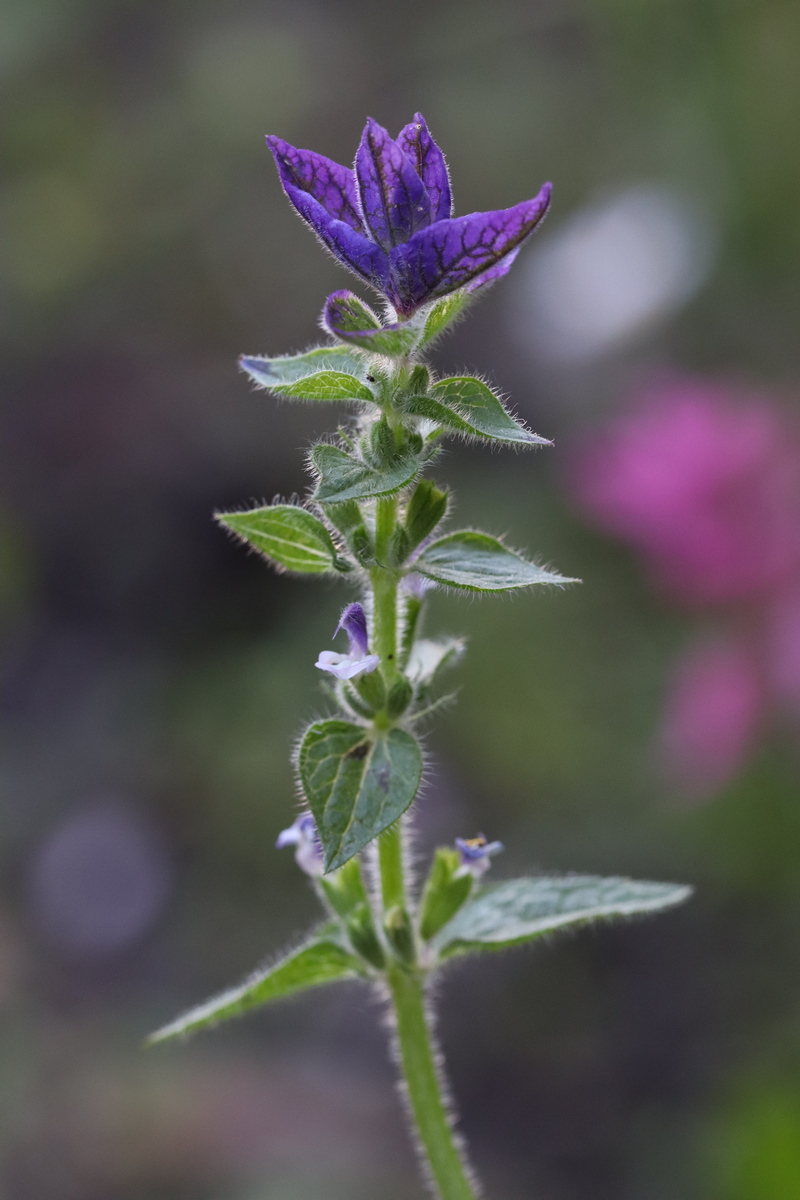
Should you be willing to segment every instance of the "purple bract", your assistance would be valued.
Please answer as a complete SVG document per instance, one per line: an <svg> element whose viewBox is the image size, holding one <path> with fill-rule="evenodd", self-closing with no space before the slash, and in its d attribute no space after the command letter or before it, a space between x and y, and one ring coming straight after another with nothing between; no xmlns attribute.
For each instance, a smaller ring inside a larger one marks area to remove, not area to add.
<svg viewBox="0 0 800 1200"><path fill-rule="evenodd" d="M394 141L385 129L370 118L364 130L352 171L315 152L298 149L272 134L265 139L275 159L282 185L295 209L339 261L389 300L400 317L409 317L423 304L461 289L471 291L502 276L509 270L521 245L546 213L552 185L546 183L535 197L509 208L453 218L449 174L441 151L429 133L424 117L419 112Z"/></svg>

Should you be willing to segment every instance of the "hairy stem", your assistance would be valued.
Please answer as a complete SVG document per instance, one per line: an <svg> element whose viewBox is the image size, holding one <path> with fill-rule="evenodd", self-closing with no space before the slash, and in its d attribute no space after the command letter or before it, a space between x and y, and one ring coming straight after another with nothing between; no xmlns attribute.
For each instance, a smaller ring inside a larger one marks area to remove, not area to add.
<svg viewBox="0 0 800 1200"><path fill-rule="evenodd" d="M423 985L419 974L398 966L391 966L389 972L389 980L395 1016L398 1054L407 1090L408 1104L431 1175L441 1200L475 1200L478 1194L470 1180L466 1165L455 1140L442 1091L442 1082L437 1067L433 1036L426 1013Z"/></svg>
<svg viewBox="0 0 800 1200"><path fill-rule="evenodd" d="M385 913L396 906L405 907L406 895L404 867L402 849L402 834L401 821L397 821L380 836L378 844L382 905Z"/></svg>
<svg viewBox="0 0 800 1200"><path fill-rule="evenodd" d="M437 1065L432 1031L427 1020L422 979L419 973L407 964L390 966L388 979L394 1006L398 1055L407 1090L410 1111L434 1182L442 1200L475 1200L476 1194L469 1180L465 1163L456 1143L448 1116ZM373 651L379 655L385 680L389 684L398 676L398 576L384 565L396 521L396 500L383 498L377 504L375 534L377 564L370 573L373 601ZM384 915L406 910L406 886L401 825L399 821L380 835L378 846L382 903ZM403 649L404 657L410 652L419 613L417 608Z"/></svg>

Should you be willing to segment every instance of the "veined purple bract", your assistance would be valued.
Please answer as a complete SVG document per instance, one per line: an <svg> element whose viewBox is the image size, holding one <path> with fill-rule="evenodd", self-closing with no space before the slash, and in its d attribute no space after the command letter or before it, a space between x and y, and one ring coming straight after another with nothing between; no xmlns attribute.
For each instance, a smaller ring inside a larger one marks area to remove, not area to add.
<svg viewBox="0 0 800 1200"><path fill-rule="evenodd" d="M535 197L508 208L454 218L448 171L443 154L429 132L424 118L419 112L394 140L374 119L367 120L352 171L315 152L296 148L273 134L265 139L273 154L284 190L295 208L337 260L386 298L400 318L407 318L424 304L462 289L472 291L499 278L509 270L521 246L543 218L549 205L551 185L546 182Z"/></svg>

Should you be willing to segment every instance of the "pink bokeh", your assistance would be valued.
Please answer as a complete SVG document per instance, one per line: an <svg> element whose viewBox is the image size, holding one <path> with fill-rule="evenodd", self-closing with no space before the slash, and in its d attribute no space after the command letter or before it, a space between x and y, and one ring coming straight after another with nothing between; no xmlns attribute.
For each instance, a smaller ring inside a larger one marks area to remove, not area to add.
<svg viewBox="0 0 800 1200"><path fill-rule="evenodd" d="M717 791L740 772L756 743L766 712L766 698L759 677L758 665L748 645L742 641L720 638L692 644L677 663L670 680L659 733L660 756L666 775L683 790L703 795Z"/></svg>
<svg viewBox="0 0 800 1200"><path fill-rule="evenodd" d="M579 505L595 525L637 549L654 585L662 595L686 608L713 613L718 623L717 636L690 644L668 683L658 742L665 771L686 793L711 795L744 768L773 712L782 706L800 717L800 430L785 408L769 399L701 379L676 377L648 387L625 412L577 448L568 484Z"/></svg>
<svg viewBox="0 0 800 1200"><path fill-rule="evenodd" d="M673 380L651 388L631 410L582 447L573 468L572 484L575 495L596 524L639 549L656 584L675 599L694 606L723 605L769 594L790 579L800 565L800 450L795 432L777 407L758 397L736 398L721 386L693 380Z"/></svg>

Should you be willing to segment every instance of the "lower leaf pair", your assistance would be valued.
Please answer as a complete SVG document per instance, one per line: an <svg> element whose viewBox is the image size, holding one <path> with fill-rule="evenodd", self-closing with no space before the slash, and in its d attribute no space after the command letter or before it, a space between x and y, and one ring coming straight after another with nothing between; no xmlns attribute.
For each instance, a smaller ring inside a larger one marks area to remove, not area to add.
<svg viewBox="0 0 800 1200"><path fill-rule="evenodd" d="M454 956L515 947L557 931L602 920L648 914L682 903L692 892L687 886L578 875L511 879L475 889L473 895L457 904L457 910L425 940L425 921L431 917L431 905L423 898L419 934L428 944L426 974ZM339 981L376 979L381 974L375 963L358 952L346 927L346 917L363 904L361 887L353 882L357 874L352 869L341 893L353 902L342 918L317 927L306 941L273 964L257 971L242 983L190 1011L150 1036L151 1044L186 1035L305 989ZM469 880L461 889L469 894ZM335 876L329 886L336 890Z"/></svg>

